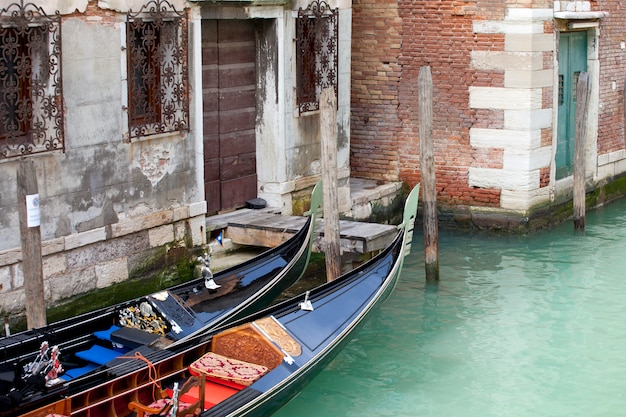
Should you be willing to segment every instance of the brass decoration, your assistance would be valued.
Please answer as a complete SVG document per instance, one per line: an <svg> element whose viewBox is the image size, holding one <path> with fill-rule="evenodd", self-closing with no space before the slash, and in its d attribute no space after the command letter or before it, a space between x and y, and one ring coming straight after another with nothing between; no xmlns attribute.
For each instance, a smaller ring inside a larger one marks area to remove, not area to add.
<svg viewBox="0 0 626 417"><path fill-rule="evenodd" d="M288 334L281 325L277 323L272 316L257 320L254 323L268 335L272 341L278 345L285 352L292 356L300 356L302 352L301 345Z"/></svg>
<svg viewBox="0 0 626 417"><path fill-rule="evenodd" d="M167 323L160 317L155 314L151 306L146 301L137 306L130 306L119 311L119 324L125 327L135 328L150 333L164 336L168 329Z"/></svg>

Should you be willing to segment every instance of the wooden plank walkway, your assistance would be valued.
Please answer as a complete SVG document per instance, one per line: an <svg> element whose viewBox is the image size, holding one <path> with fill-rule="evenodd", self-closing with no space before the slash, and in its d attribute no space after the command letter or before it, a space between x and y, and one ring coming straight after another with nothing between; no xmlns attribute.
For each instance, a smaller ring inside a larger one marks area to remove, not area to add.
<svg viewBox="0 0 626 417"><path fill-rule="evenodd" d="M212 216L208 216L206 222L208 231L225 229L225 236L235 244L268 247L273 247L288 239L300 229L306 221L306 217L296 216L286 216L274 213L270 210L241 209L228 213ZM348 221L340 220L341 251L345 253L365 254L385 248L395 236L397 231L396 226L371 223ZM316 226L316 236L314 242L314 251L321 252L323 241L323 219L319 219Z"/></svg>

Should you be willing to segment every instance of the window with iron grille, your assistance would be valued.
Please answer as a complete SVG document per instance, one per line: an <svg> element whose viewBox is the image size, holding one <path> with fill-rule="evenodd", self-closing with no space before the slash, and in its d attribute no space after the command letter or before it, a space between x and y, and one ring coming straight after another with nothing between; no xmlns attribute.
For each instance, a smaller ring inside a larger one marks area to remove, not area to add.
<svg viewBox="0 0 626 417"><path fill-rule="evenodd" d="M10 158L56 150L64 150L61 62L61 22L59 13L53 17L47 16L42 9L31 3L25 4L21 1L0 10L0 159Z"/></svg>
<svg viewBox="0 0 626 417"><path fill-rule="evenodd" d="M131 12L127 15L127 65L129 139L156 134L189 130L189 102L187 49L188 51L188 18L186 13L178 13L168 1L154 0L147 3L136 15Z"/></svg>
<svg viewBox="0 0 626 417"><path fill-rule="evenodd" d="M299 8L296 23L296 55L297 85L296 89L299 114L319 110L319 101L322 90L329 87L333 87L337 97L338 71L338 8L331 9L326 2L313 1L306 9Z"/></svg>

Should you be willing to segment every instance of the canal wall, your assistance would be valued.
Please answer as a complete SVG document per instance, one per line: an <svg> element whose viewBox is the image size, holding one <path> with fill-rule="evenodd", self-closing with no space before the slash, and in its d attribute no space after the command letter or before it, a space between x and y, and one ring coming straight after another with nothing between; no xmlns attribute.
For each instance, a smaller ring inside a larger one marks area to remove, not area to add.
<svg viewBox="0 0 626 417"><path fill-rule="evenodd" d="M205 203L201 202L180 208L134 218L84 232L42 241L42 261L44 281L44 296L47 307L58 305L77 295L108 287L114 284L163 270L171 258L183 256L191 257L192 249L206 242L205 221ZM14 320L23 314L27 301L25 291L21 249L19 247L0 251L0 316L7 316Z"/></svg>
<svg viewBox="0 0 626 417"><path fill-rule="evenodd" d="M461 228L500 231L510 233L525 233L549 228L568 220L573 216L573 182L569 181L568 186L562 187L559 193L553 195L549 201L537 204L524 211L507 210L500 208L476 207L460 205L456 206L438 205L440 226L450 228ZM619 174L600 179L593 182L588 178L586 185L586 209L591 210L602 206L615 200L626 197L626 174Z"/></svg>

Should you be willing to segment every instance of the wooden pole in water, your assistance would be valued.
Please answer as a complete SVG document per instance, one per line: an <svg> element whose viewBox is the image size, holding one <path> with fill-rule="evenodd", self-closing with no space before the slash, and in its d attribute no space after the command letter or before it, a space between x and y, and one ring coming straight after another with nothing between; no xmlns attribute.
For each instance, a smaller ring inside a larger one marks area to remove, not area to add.
<svg viewBox="0 0 626 417"><path fill-rule="evenodd" d="M433 116L432 107L432 79L430 66L420 67L418 82L418 102L419 124L420 158L422 184L423 222L426 281L439 281L438 242L438 225L436 195L436 181L432 132Z"/></svg>
<svg viewBox="0 0 626 417"><path fill-rule="evenodd" d="M337 109L334 88L330 87L322 91L320 99L320 123L321 145L321 160L323 195L324 227L325 257L326 265L327 281L331 281L341 275L341 264L339 218L337 187L338 170L337 163Z"/></svg>
<svg viewBox="0 0 626 417"><path fill-rule="evenodd" d="M585 170L586 160L585 156L586 142L587 108L590 86L589 76L587 72L580 72L579 75L576 90L576 126L574 156L574 175L573 198L573 208L574 226L575 230L583 230L585 227L585 199L586 195L585 182Z"/></svg>
<svg viewBox="0 0 626 417"><path fill-rule="evenodd" d="M46 313L44 293L39 207L39 201L36 171L33 161L24 159L19 162L17 173L18 209L20 227L22 258L22 266L24 278L24 282L27 325L29 329L42 327L46 325Z"/></svg>

